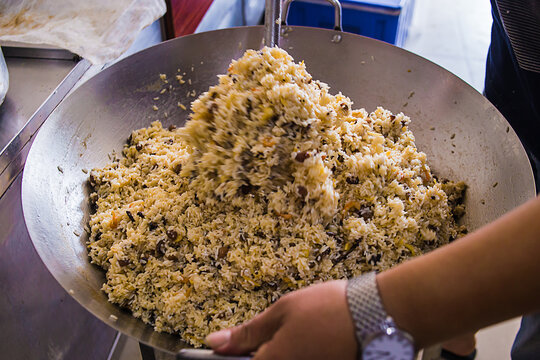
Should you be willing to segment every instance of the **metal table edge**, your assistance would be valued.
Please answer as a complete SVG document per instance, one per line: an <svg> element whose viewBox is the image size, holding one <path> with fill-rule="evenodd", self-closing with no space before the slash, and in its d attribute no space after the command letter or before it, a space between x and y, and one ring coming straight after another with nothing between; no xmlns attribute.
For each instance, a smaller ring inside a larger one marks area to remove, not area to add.
<svg viewBox="0 0 540 360"><path fill-rule="evenodd" d="M22 170L33 138L41 126L86 72L92 66L87 60L83 59L77 63L74 67L49 96L34 113L19 132L13 138L0 152L0 199L18 175Z"/></svg>

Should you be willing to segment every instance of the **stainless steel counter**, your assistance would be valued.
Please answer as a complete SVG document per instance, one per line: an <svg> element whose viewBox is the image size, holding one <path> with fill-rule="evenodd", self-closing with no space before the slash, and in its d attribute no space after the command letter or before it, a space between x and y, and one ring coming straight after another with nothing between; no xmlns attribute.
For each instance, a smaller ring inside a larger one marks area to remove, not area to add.
<svg viewBox="0 0 540 360"><path fill-rule="evenodd" d="M89 68L90 64L84 60L77 63L69 60L47 59L12 57L6 57L12 85L8 91L5 101L0 108L0 140L2 145L0 153L0 198L23 168L26 157L30 148L32 138L49 115L63 99Z"/></svg>
<svg viewBox="0 0 540 360"><path fill-rule="evenodd" d="M73 68L77 64L73 61L51 59L44 61L43 59L29 58L10 57L6 55L6 62L9 70L10 78L10 87L4 103L0 108L0 149L4 148L25 124L29 120L31 116L48 97Z"/></svg>
<svg viewBox="0 0 540 360"><path fill-rule="evenodd" d="M10 74L10 87L5 102L0 108L0 167L0 330L1 335L0 350L2 358L19 359L107 359L116 337L116 332L87 312L61 288L42 263L34 249L24 223L20 196L21 172L33 135L51 112L88 68L88 64L66 60L11 57L5 56ZM63 88L57 88L59 84L63 84Z"/></svg>
<svg viewBox="0 0 540 360"><path fill-rule="evenodd" d="M50 114L69 92L103 68L103 66L91 66L86 60L78 61L71 56L51 56L51 52L40 53L35 51L11 49L5 52L10 79L10 86L5 101L0 107L0 335L0 359L117 359L119 334L84 309L58 284L41 261L32 244L24 223L21 201L21 187L22 171L33 137ZM161 41L161 25L157 22L143 31L128 53L132 53Z"/></svg>
<svg viewBox="0 0 540 360"><path fill-rule="evenodd" d="M116 337L116 331L107 326L84 309L64 291L44 266L33 247L24 224L20 196L21 176L19 175L8 190L0 200L0 332L2 336L0 343L0 353L4 359L107 359Z"/></svg>

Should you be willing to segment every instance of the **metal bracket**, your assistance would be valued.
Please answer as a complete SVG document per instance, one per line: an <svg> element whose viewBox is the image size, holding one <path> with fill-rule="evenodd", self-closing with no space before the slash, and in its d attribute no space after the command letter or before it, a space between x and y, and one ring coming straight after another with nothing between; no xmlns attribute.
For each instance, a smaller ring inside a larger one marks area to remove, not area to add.
<svg viewBox="0 0 540 360"><path fill-rule="evenodd" d="M328 2L334 7L334 13L335 19L334 26L334 30L341 31L343 30L342 23L342 8L341 3L337 0L325 0ZM287 25L287 21L288 13L290 5L294 0L285 0L283 7L282 22L281 21L282 26Z"/></svg>

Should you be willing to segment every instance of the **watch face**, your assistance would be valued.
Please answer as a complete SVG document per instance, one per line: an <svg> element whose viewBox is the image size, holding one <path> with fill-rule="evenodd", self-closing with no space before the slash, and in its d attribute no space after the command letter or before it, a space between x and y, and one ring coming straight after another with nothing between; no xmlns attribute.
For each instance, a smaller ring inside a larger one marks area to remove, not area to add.
<svg viewBox="0 0 540 360"><path fill-rule="evenodd" d="M396 331L391 334L383 333L376 336L364 346L362 353L362 360L412 360L415 356L414 346L410 339L400 332Z"/></svg>

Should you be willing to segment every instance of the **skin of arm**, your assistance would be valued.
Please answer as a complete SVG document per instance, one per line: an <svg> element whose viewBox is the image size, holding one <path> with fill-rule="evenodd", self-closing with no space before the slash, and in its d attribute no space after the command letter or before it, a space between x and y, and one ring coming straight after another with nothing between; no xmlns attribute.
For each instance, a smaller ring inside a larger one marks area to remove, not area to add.
<svg viewBox="0 0 540 360"><path fill-rule="evenodd" d="M489 325L520 315L530 313L540 308L540 258L540 196L492 223L469 235L435 251L377 275L377 280L382 301L387 311L401 328L411 333L419 347L424 347L466 332L474 331Z"/></svg>
<svg viewBox="0 0 540 360"><path fill-rule="evenodd" d="M494 222L465 237L423 256L416 258L377 275L377 282L384 307L399 327L412 335L419 349L495 323L540 309L540 260L540 197L537 197ZM340 280L315 285L286 295L266 310L247 323L209 335L206 342L219 354L243 354L255 352L255 359L355 359L357 350L352 321L346 301L346 281Z"/></svg>

